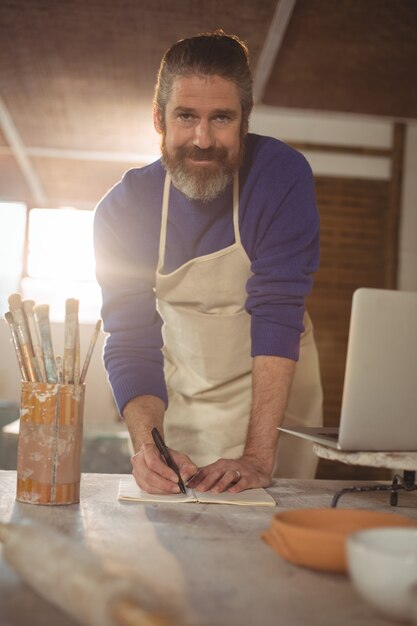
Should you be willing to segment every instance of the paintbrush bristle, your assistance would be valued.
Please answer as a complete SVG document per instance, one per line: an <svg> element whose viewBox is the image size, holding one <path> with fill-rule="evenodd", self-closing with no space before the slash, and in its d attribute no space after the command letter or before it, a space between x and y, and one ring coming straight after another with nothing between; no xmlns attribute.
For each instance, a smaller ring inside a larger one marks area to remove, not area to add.
<svg viewBox="0 0 417 626"><path fill-rule="evenodd" d="M49 318L49 305L45 304L41 304L39 305L35 305L34 308L34 312L37 319L45 319Z"/></svg>
<svg viewBox="0 0 417 626"><path fill-rule="evenodd" d="M11 294L8 298L9 307L11 311L13 311L18 310L22 308L22 301L21 294L17 293L13 293L15 294Z"/></svg>

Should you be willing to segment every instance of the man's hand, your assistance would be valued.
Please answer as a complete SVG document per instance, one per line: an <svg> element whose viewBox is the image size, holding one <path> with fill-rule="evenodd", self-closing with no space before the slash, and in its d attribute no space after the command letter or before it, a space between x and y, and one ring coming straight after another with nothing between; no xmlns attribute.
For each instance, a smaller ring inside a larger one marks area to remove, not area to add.
<svg viewBox="0 0 417 626"><path fill-rule="evenodd" d="M131 459L133 469L132 473L137 483L141 489L149 493L158 494L163 494L180 493L180 489L178 485L178 477L174 471L166 465L154 443L143 443L136 454ZM199 469L185 454L169 449L170 455L178 467L181 476L185 484Z"/></svg>
<svg viewBox="0 0 417 626"><path fill-rule="evenodd" d="M163 436L163 421L165 406L161 399L153 396L137 396L126 405L123 414L131 436L134 449L136 453L131 459L133 469L132 473L137 483L142 490L155 494L162 494L179 493L178 478L175 472L166 465L153 441L151 431L155 425ZM170 449L170 453L180 472L182 478L185 482L194 475L198 468L186 455Z"/></svg>
<svg viewBox="0 0 417 626"><path fill-rule="evenodd" d="M246 489L252 488L267 487L272 484L271 475L262 469L261 465L256 463L255 459L248 456L243 456L235 460L227 459L220 459L213 463L201 468L195 476L189 481L187 486L202 492L209 491L216 493L227 491L231 493L237 493Z"/></svg>

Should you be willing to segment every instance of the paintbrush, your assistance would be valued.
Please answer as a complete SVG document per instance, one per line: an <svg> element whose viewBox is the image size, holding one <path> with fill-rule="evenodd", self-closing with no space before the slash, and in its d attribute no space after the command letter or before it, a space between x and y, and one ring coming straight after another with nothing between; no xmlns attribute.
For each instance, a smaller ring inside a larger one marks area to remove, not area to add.
<svg viewBox="0 0 417 626"><path fill-rule="evenodd" d="M74 384L78 385L80 378L80 340L79 321L77 316L76 325L76 334L75 349L74 372Z"/></svg>
<svg viewBox="0 0 417 626"><path fill-rule="evenodd" d="M17 293L10 295L8 299L10 311L12 313L15 329L17 334L23 360L29 381L36 382L37 378L33 362L34 355L26 319L22 307L21 295Z"/></svg>
<svg viewBox="0 0 417 626"><path fill-rule="evenodd" d="M63 360L61 356L56 356L55 359L57 376L58 380L59 383L63 383Z"/></svg>
<svg viewBox="0 0 417 626"><path fill-rule="evenodd" d="M18 337L13 319L12 313L9 310L4 316L9 326L10 332L16 355L18 363L22 378L23 381L28 381L28 378L23 359Z"/></svg>
<svg viewBox="0 0 417 626"><path fill-rule="evenodd" d="M57 383L58 381L53 350L49 314L49 305L36 305L34 308L34 313L37 324L44 358L44 362L46 373L46 378L48 383Z"/></svg>
<svg viewBox="0 0 417 626"><path fill-rule="evenodd" d="M75 299L71 298L66 300L65 327L64 356L63 374L64 376L64 384L74 384L74 370L76 354L77 332L78 310L79 302Z"/></svg>
<svg viewBox="0 0 417 626"><path fill-rule="evenodd" d="M25 314L29 331L34 354L39 374L39 380L42 382L46 382L47 378L45 368L43 352L35 319L33 309L35 302L32 300L24 300L22 303L23 310Z"/></svg>
<svg viewBox="0 0 417 626"><path fill-rule="evenodd" d="M142 607L143 599L158 593L154 586L150 586L142 577L109 558L104 560L63 533L51 527L29 524L8 524L0 523L0 540L3 544L3 558L20 576L23 580L43 598L85 626L166 626L175 624L169 618ZM154 605L160 605L161 599L158 594L154 600Z"/></svg>
<svg viewBox="0 0 417 626"><path fill-rule="evenodd" d="M86 375L92 355L101 327L101 320L98 320L95 326L95 329L91 338L87 353L84 362L82 370L80 377L80 384L84 383Z"/></svg>

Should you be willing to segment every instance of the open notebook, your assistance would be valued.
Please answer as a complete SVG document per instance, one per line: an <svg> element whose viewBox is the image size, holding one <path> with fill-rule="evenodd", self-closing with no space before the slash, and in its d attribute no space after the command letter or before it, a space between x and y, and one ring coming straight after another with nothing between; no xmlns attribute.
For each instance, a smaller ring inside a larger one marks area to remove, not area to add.
<svg viewBox="0 0 417 626"><path fill-rule="evenodd" d="M226 492L218 494L207 492L202 493L191 489L187 489L187 494L178 493L180 494L160 495L150 494L140 489L136 483L132 475L128 475L120 479L119 485L118 498L120 500L160 503L203 503L226 504L253 506L277 506L275 501L263 488L253 489L249 489L236 494Z"/></svg>

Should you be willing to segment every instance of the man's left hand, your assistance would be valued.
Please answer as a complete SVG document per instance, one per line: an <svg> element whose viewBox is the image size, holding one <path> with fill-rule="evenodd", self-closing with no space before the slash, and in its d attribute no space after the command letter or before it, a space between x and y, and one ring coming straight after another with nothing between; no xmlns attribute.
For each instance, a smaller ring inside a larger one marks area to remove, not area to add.
<svg viewBox="0 0 417 626"><path fill-rule="evenodd" d="M220 459L213 463L199 469L196 475L188 481L187 486L202 492L209 491L215 493L220 493L226 491L233 493L237 493L246 489L252 488L269 487L272 483L271 475L260 467L253 458L243 456L237 459Z"/></svg>

